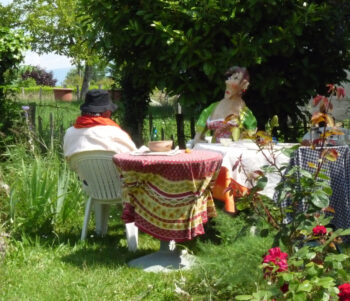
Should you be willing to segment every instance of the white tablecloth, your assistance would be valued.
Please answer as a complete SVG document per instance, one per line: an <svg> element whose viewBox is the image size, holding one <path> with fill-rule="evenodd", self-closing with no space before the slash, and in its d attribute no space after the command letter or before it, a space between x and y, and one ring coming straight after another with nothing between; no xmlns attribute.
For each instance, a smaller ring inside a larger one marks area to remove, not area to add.
<svg viewBox="0 0 350 301"><path fill-rule="evenodd" d="M222 166L226 167L230 171L232 180L233 179L241 185L251 189L251 186L247 180L246 175L237 168L233 171L231 170L238 159L242 154L242 162L247 173L253 172L257 170L261 170L261 167L265 165L270 165L256 144L251 141L243 141L231 142L227 147L219 143L199 143L195 145L194 149L199 149L215 151L223 154L223 159ZM280 180L280 176L275 173L267 173L268 182L261 194L265 195L273 199L274 189ZM288 165L290 158L282 153L280 149L292 146L296 144L282 143L277 143L273 148L275 153L277 166L281 167L283 163ZM271 157L268 151L263 151L270 159Z"/></svg>

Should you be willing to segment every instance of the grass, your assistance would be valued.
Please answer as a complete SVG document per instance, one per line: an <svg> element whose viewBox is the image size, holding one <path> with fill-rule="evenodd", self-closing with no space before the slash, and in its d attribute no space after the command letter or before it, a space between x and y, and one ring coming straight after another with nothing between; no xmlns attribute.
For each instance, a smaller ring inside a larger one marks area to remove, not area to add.
<svg viewBox="0 0 350 301"><path fill-rule="evenodd" d="M244 235L233 244L215 244L209 236L191 242L189 248L194 251L200 263L196 269L184 272L180 271L162 274L148 273L126 266L129 260L154 252L159 248L159 241L145 234L140 233L140 248L135 254L127 251L123 225L120 219L120 210L113 210L108 236L101 238L95 237L90 224L89 239L85 242L78 241L80 233L79 229L49 235L31 236L25 234L19 239L11 240L8 254L1 265L0 282L1 287L0 294L1 300L229 300L229 296L253 287L256 280L252 275L259 277L260 272L257 268L260 262L261 255L270 243L272 239L253 237L247 239ZM231 230L237 233L241 231L242 220L229 217L231 221ZM215 221L219 224L221 219L226 219L224 213ZM182 293L177 293L176 286L181 288ZM244 265L239 263L244 260Z"/></svg>
<svg viewBox="0 0 350 301"><path fill-rule="evenodd" d="M109 230L105 238L95 237L93 217L90 220L88 238L85 242L79 241L84 214L84 205L86 198L74 173L70 172L62 156L59 127L67 128L79 113L79 103L61 103L56 106L37 104L37 116L43 117L44 142L51 146L43 149L37 146L33 150L26 140L14 146L10 147L6 153L7 161L0 163L0 181L12 187L10 194L0 186L0 234L4 231L9 233L7 253L4 259L0 261L0 300L128 300L233 300L236 294L250 294L263 285L262 272L259 267L262 256L272 246L273 232L266 236L252 236L249 231L251 224L247 216L241 214L235 217L223 213L222 204L217 202L218 217L211 220L206 227L206 234L188 243L178 246L187 248L196 255L199 263L197 267L189 271L178 271L165 274L147 273L141 270L128 267L127 261L157 251L159 247L159 241L146 234L140 233L139 248L136 253L128 253L120 206L112 209L109 224ZM159 129L163 125L171 132L177 127L169 108L155 108L152 114L154 123ZM50 111L55 121L54 138L52 142L48 132ZM343 247L344 253L350 255L350 246ZM267 225L257 223L257 229L265 229ZM350 271L350 262L346 268Z"/></svg>
<svg viewBox="0 0 350 301"><path fill-rule="evenodd" d="M152 273L148 274L136 269L127 268L126 262L133 257L140 255L127 253L125 246L115 244L117 237L111 237L104 242L77 243L72 246L66 243L50 246L50 242L44 242L39 239L32 241L26 240L14 243L10 255L1 268L0 282L2 283L2 289L0 295L2 300L179 300L174 291L174 282L177 277L177 273L164 275Z"/></svg>

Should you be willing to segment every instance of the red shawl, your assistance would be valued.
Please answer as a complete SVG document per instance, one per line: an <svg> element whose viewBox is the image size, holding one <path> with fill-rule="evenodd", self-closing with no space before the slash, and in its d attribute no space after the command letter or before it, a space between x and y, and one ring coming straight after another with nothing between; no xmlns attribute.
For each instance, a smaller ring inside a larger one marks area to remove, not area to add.
<svg viewBox="0 0 350 301"><path fill-rule="evenodd" d="M110 118L99 116L79 116L76 120L75 124L74 125L75 128L87 128L101 125L106 126L106 125L115 126L119 128L120 128L120 126L112 120Z"/></svg>

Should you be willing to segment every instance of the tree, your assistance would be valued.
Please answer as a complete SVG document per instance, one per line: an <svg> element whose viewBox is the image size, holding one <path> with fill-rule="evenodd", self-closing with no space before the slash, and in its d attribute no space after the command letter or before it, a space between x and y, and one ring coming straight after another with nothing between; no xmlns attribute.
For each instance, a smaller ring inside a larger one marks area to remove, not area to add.
<svg viewBox="0 0 350 301"><path fill-rule="evenodd" d="M18 21L20 18L20 14L18 10L13 9L13 4L5 5L0 4L0 15L1 17L0 22L0 26L2 27L13 28L17 26L18 25Z"/></svg>
<svg viewBox="0 0 350 301"><path fill-rule="evenodd" d="M156 30L150 26L150 22L151 18L161 12L162 6L159 1L144 1L132 0L106 1L98 2L91 0L82 0L82 9L87 13L86 18L82 25L84 29L89 30L91 35L89 37L92 44L101 49L108 60L116 63L118 72L121 77L120 82L123 90L122 99L125 114L122 121L123 125L130 133L137 145L141 145L143 141L142 137L143 121L146 116L150 93L155 85L155 77L159 78L161 74L155 74L156 68L152 62L157 62L158 50L166 46L165 41L159 40L160 36L156 34ZM147 45L134 39L134 32L147 38ZM147 18L141 13L143 9L150 14Z"/></svg>
<svg viewBox="0 0 350 301"><path fill-rule="evenodd" d="M6 94L7 86L6 88L7 80L11 79L11 74L18 65L23 59L23 52L25 51L28 44L22 33L17 31L12 31L8 28L0 27L0 99L0 112L2 112L2 116L0 122L0 152L9 143L13 142L13 134L11 131L18 120L19 114L18 106L12 101L8 99Z"/></svg>
<svg viewBox="0 0 350 301"><path fill-rule="evenodd" d="M172 12L173 19L155 19L154 24L171 43L164 53L159 55L167 69L172 71L166 74L162 71L168 89L181 96L180 101L188 104L196 102L208 103L216 99L221 99L224 88L223 72L231 65L242 65L247 67L251 75L251 84L244 98L258 119L260 129L272 115L279 115L281 128L285 138L295 141L298 130L295 126L299 120L306 120L301 108L326 82L340 82L346 78L345 70L350 65L349 46L349 25L341 5L343 1L331 3L327 1L314 1L309 4L304 1L278 1L268 2L260 0L250 1L200 1L168 2L167 9Z"/></svg>
<svg viewBox="0 0 350 301"><path fill-rule="evenodd" d="M91 78L91 69L94 64L99 61L96 51L87 45L85 37L80 25L81 19L81 13L78 9L77 5L77 1L71 0L55 0L47 1L25 0L14 0L14 4L13 9L18 11L22 17L19 26L25 29L25 31L30 33L32 49L40 53L45 53L54 52L58 54L65 55L73 59L74 64L78 66L84 65L84 78L81 91L82 97L84 97L88 89Z"/></svg>
<svg viewBox="0 0 350 301"><path fill-rule="evenodd" d="M310 3L299 0L277 0L270 2L259 0L240 1L236 0L173 1L165 0L146 1L106 0L98 1L82 0L86 11L95 22L90 24L102 38L96 42L110 59L114 59L121 68L130 72L128 78L145 86L145 92L156 85L160 88L166 87L169 92L180 95L180 102L196 115L207 104L220 99L224 90L224 71L232 65L246 66L251 73L251 84L244 98L258 119L260 129L272 115L279 115L281 128L285 138L295 140L298 130L295 125L306 118L301 108L322 86L329 82L337 83L346 79L345 69L350 66L349 45L349 22L344 10L345 0L336 1L320 0ZM134 82L133 89L138 89Z"/></svg>

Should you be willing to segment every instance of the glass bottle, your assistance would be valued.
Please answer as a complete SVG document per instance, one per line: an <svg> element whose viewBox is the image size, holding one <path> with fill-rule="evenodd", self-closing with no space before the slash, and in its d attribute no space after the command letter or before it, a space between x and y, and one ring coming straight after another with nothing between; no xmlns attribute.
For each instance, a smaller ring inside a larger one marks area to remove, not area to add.
<svg viewBox="0 0 350 301"><path fill-rule="evenodd" d="M154 126L152 130L151 141L157 141L158 139L158 134L156 126L155 128Z"/></svg>

